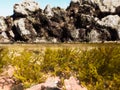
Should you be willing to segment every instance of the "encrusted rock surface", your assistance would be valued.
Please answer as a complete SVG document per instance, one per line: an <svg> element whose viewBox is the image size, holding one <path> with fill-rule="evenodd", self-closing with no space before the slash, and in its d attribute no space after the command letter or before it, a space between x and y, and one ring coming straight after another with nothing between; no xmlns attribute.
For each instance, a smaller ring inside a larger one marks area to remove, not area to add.
<svg viewBox="0 0 120 90"><path fill-rule="evenodd" d="M120 0L71 0L70 5L65 9L63 9L59 7L50 7L50 5L47 5L45 9L43 10L39 7L38 3L33 0L23 0L23 1L19 3L14 5L14 14L5 18L6 17L0 17L0 42L17 42L38 43L44 42L45 43L51 42L55 43L64 42L95 42L114 41L119 41L120 37Z"/></svg>

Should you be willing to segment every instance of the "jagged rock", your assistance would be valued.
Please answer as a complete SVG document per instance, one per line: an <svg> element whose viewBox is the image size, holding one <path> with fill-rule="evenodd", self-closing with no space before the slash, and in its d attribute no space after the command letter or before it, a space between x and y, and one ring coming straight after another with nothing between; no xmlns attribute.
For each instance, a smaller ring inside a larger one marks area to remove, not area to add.
<svg viewBox="0 0 120 90"><path fill-rule="evenodd" d="M32 41L35 43L47 43L48 42L46 38L42 37L42 38L37 37L35 40Z"/></svg>
<svg viewBox="0 0 120 90"><path fill-rule="evenodd" d="M88 41L87 34L86 35L87 30L83 28L80 28L79 31L79 40L80 42L84 42Z"/></svg>
<svg viewBox="0 0 120 90"><path fill-rule="evenodd" d="M13 18L11 16L7 16L5 19L7 26L7 27L6 31L10 31L12 29L13 23Z"/></svg>
<svg viewBox="0 0 120 90"><path fill-rule="evenodd" d="M52 8L52 10L54 14L54 16L50 19L53 21L58 22L62 22L60 21L65 22L66 20L66 11L63 9L59 7L55 8Z"/></svg>
<svg viewBox="0 0 120 90"><path fill-rule="evenodd" d="M36 11L40 9L38 3L34 2L36 1L30 0L23 0L21 3L17 4L14 5L14 14L19 16L24 15L30 15L31 13Z"/></svg>
<svg viewBox="0 0 120 90"><path fill-rule="evenodd" d="M4 17L0 17L0 32L3 32L7 30L7 25Z"/></svg>
<svg viewBox="0 0 120 90"><path fill-rule="evenodd" d="M89 15L83 14L81 14L81 15L77 17L76 26L76 27L81 28L88 28L86 29L91 28L89 27L93 25L93 23L95 23L94 19L95 18Z"/></svg>
<svg viewBox="0 0 120 90"><path fill-rule="evenodd" d="M120 7L119 5L116 9L116 15L117 13L120 17Z"/></svg>
<svg viewBox="0 0 120 90"><path fill-rule="evenodd" d="M79 38L79 29L74 28L74 26L72 29L72 25L67 27L69 28L71 37L75 40L78 40Z"/></svg>
<svg viewBox="0 0 120 90"><path fill-rule="evenodd" d="M0 43L6 43L10 42L10 41L6 33L7 32L2 32L0 35Z"/></svg>
<svg viewBox="0 0 120 90"><path fill-rule="evenodd" d="M27 41L33 39L36 35L37 34L31 23L29 22L30 21L25 18L22 18L14 21L15 27L16 32L15 30L14 33L16 35L15 33L17 33L20 37L15 36L18 38L22 38L23 41Z"/></svg>
<svg viewBox="0 0 120 90"><path fill-rule="evenodd" d="M91 30L91 32L89 34L89 41L92 42L97 42L101 41L100 38L100 33L99 33L95 30Z"/></svg>
<svg viewBox="0 0 120 90"><path fill-rule="evenodd" d="M45 81L47 82L39 84L25 90L60 90L57 85L60 80L58 77L50 77Z"/></svg>
<svg viewBox="0 0 120 90"><path fill-rule="evenodd" d="M114 13L115 12L117 7L120 6L120 0L98 0L94 3L97 3L99 7L102 12L109 12Z"/></svg>
<svg viewBox="0 0 120 90"><path fill-rule="evenodd" d="M80 6L80 4L78 3L71 2L69 6L68 6L66 10L67 12L69 17L74 17L76 13L78 13Z"/></svg>
<svg viewBox="0 0 120 90"><path fill-rule="evenodd" d="M16 41L33 42L37 43L44 42L55 42L53 43L62 42L89 42L104 41L108 41L112 40L114 41L119 39L120 37L120 27L119 23L120 9L120 4L118 0L112 1L114 0L108 0L110 1L104 0L71 0L70 4L66 10L59 7L54 8L56 7L51 8L48 4L44 10L40 9L37 3L32 0L25 0L20 3L14 5L14 14L5 18L4 17L0 17L0 32L1 32L0 36L2 37L1 40L2 41L6 40L5 38L10 41ZM114 16L109 16L112 15Z"/></svg>
<svg viewBox="0 0 120 90"><path fill-rule="evenodd" d="M6 33L10 41L14 41L14 38L15 36L12 30L13 24L14 26L13 19L11 16L7 16L5 19L7 26Z"/></svg>
<svg viewBox="0 0 120 90"><path fill-rule="evenodd" d="M77 3L81 4L82 2L82 0L71 0L72 3Z"/></svg>
<svg viewBox="0 0 120 90"><path fill-rule="evenodd" d="M24 90L23 87L23 85L21 83L17 84L15 78L13 78L14 73L15 69L13 66L9 65L8 66L3 68L3 71L0 75L0 90Z"/></svg>
<svg viewBox="0 0 120 90"><path fill-rule="evenodd" d="M102 18L102 20L100 22L98 21L99 24L112 27L113 28L118 29L120 25L120 17L117 15L109 15L106 17Z"/></svg>
<svg viewBox="0 0 120 90"><path fill-rule="evenodd" d="M15 69L13 66L9 65L7 67L3 68L4 73L3 71L1 75L3 76L12 77L13 77Z"/></svg>
<svg viewBox="0 0 120 90"><path fill-rule="evenodd" d="M51 5L47 5L44 10L45 15L49 17L52 17L54 14L50 6Z"/></svg>
<svg viewBox="0 0 120 90"><path fill-rule="evenodd" d="M120 40L120 17L117 15L110 15L108 16L104 18L103 17L101 21L99 20L96 22L99 23L101 25L103 25L109 27L113 27L111 28L116 29Z"/></svg>
<svg viewBox="0 0 120 90"><path fill-rule="evenodd" d="M95 5L95 4L100 8L101 12L109 12L113 13L116 12L116 8L120 6L120 0L82 0L82 4L88 4Z"/></svg>
<svg viewBox="0 0 120 90"><path fill-rule="evenodd" d="M77 84L79 83L77 79L73 77L68 78L70 79L65 79L64 82L65 86L65 90L87 90L87 88L83 87L84 86Z"/></svg>
<svg viewBox="0 0 120 90"><path fill-rule="evenodd" d="M0 90L11 90L11 88L15 82L12 77L14 72L14 68L10 65L8 66L3 68L3 71L0 75Z"/></svg>
<svg viewBox="0 0 120 90"><path fill-rule="evenodd" d="M14 83L14 82L11 78L7 77L0 77L0 90L11 90L11 88Z"/></svg>
<svg viewBox="0 0 120 90"><path fill-rule="evenodd" d="M92 11L94 16L99 16L97 17L102 18L108 15L112 14L116 14L120 15L120 8L119 10L120 6L120 1L118 0L108 0L110 1L107 0L72 0L70 4L70 8L72 5L72 9L73 9L77 6L76 11L79 11L77 10L79 5L79 8L85 12L89 13L89 9L91 14L91 8L94 8L92 10L94 11ZM78 1L82 2L80 3L78 3ZM71 11L73 12L73 10ZM74 8L73 7L74 5ZM74 11L75 13L75 10Z"/></svg>
<svg viewBox="0 0 120 90"><path fill-rule="evenodd" d="M1 32L0 37L0 42L8 42L12 41L12 40L14 36L14 34L12 32L12 28L13 22L12 18L8 16L9 17L3 18L5 17L0 17L0 34Z"/></svg>

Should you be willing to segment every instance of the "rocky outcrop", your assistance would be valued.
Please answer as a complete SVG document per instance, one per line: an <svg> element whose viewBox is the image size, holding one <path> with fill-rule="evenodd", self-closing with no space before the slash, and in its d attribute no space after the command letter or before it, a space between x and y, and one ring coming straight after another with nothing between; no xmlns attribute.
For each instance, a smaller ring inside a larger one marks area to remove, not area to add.
<svg viewBox="0 0 120 90"><path fill-rule="evenodd" d="M51 5L47 5L44 10L44 14L49 17L52 17L54 15L51 7L49 6Z"/></svg>
<svg viewBox="0 0 120 90"><path fill-rule="evenodd" d="M62 89L69 90L87 90L87 88L83 87L83 86L78 84L78 80L76 79L72 76L68 79L65 79L64 82L64 86L60 88L59 85L60 87L59 83L60 85L60 81L59 77L49 77L46 81L45 83L42 83L31 87L25 90L64 90Z"/></svg>
<svg viewBox="0 0 120 90"><path fill-rule="evenodd" d="M7 25L4 17L0 17L0 32L3 32L7 30Z"/></svg>
<svg viewBox="0 0 120 90"><path fill-rule="evenodd" d="M17 30L17 32L22 39L22 40L24 40L24 41L29 41L34 38L38 34L36 32L29 20L27 20L26 18L20 18L20 19L14 21L14 25L15 25L15 30ZM16 39L19 39L19 38L16 38ZM15 35L16 35L16 34ZM17 37L17 36L16 36Z"/></svg>
<svg viewBox="0 0 120 90"><path fill-rule="evenodd" d="M102 18L101 22L99 19L97 22L99 25L113 28L114 30L114 34L116 37L116 39L120 39L120 17L117 15L109 15L104 18ZM116 32L116 33L115 34L115 32ZM113 38L114 38L114 37L113 36Z"/></svg>
<svg viewBox="0 0 120 90"><path fill-rule="evenodd" d="M90 0L71 0L70 5L65 9L63 9L59 7L55 7L51 8L48 4L44 10L40 9L38 3L32 0L23 0L22 2L14 5L14 14L5 18L4 17L0 17L0 42L19 42L38 43L45 42L43 43L51 42L55 43L62 42L94 42L115 41L119 41L120 37L120 1L118 0Z"/></svg>
<svg viewBox="0 0 120 90"><path fill-rule="evenodd" d="M12 37L11 39L12 35L12 33L11 29L12 27L12 23L10 19L9 21L10 18L9 17L5 18L4 17L0 17L0 43L4 43L12 41Z"/></svg>
<svg viewBox="0 0 120 90"><path fill-rule="evenodd" d="M113 13L116 12L117 7L119 7L120 5L120 0L96 0L95 3L97 3L99 7L102 12L109 12Z"/></svg>
<svg viewBox="0 0 120 90"><path fill-rule="evenodd" d="M18 4L15 4L14 7L14 14L20 16L21 16L24 15L22 16L26 15L30 15L31 13L36 11L39 10L39 6L38 3L37 3L33 0L23 0L23 2Z"/></svg>

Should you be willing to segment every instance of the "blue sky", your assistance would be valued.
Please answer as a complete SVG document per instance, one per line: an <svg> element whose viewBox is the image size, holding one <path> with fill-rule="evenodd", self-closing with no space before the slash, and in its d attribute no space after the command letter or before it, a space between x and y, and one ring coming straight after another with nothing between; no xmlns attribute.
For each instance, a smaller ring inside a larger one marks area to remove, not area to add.
<svg viewBox="0 0 120 90"><path fill-rule="evenodd" d="M14 14L13 13L13 5L16 3L18 3L22 1L23 0L0 0L0 16L5 16ZM59 6L65 8L69 5L69 4L71 0L34 0L39 3L40 8L42 8L42 9L48 4L50 4L52 8L53 7Z"/></svg>

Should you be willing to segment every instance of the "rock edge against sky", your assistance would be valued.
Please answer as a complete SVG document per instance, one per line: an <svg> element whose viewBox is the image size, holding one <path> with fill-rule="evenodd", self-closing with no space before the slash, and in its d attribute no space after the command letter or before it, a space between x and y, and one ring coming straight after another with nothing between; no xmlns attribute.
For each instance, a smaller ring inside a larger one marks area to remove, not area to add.
<svg viewBox="0 0 120 90"><path fill-rule="evenodd" d="M25 0L22 2L14 5L14 14L10 16L4 17L0 17L0 42L3 43L17 42L38 43L49 43L74 42L94 42L115 41L119 41L120 37L120 1L118 0L90 0L71 0L70 4L65 10L59 7L55 7L51 8L48 4L44 10L40 9L38 3L32 0Z"/></svg>

